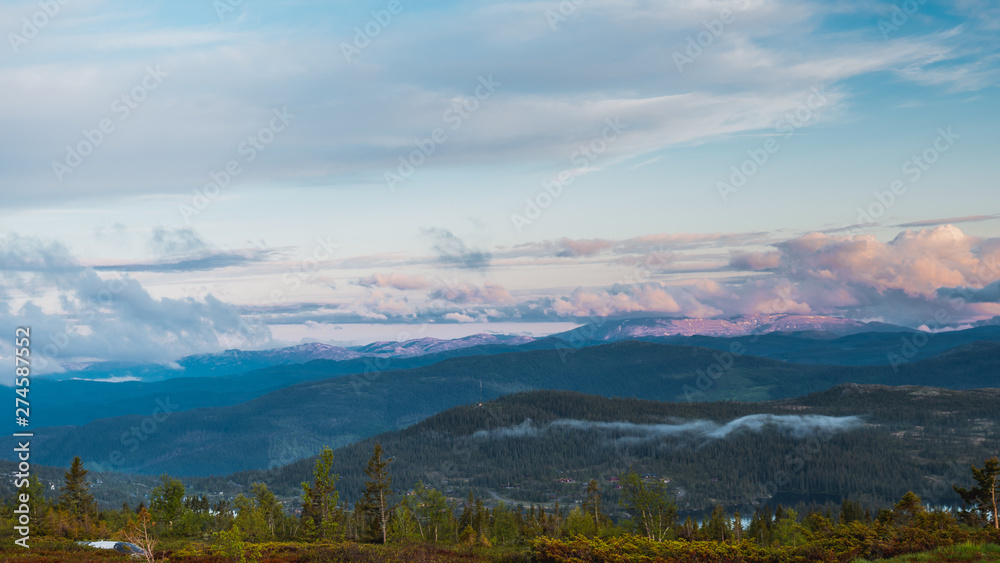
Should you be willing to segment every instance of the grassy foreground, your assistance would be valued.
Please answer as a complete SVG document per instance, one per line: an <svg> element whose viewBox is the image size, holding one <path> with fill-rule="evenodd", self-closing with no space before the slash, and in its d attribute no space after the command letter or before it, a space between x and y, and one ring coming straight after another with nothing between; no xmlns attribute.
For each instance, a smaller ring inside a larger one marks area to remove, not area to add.
<svg viewBox="0 0 1000 563"><path fill-rule="evenodd" d="M433 544L394 544L387 546L346 542L333 544L311 543L275 543L262 544L260 563L318 563L322 562L365 563L409 563L413 562L434 563L515 563L532 561L531 552L524 548L493 548L466 546L444 546ZM0 551L0 563L103 563L115 561L140 561L111 551L84 547L67 540L52 540L42 538L30 549L7 547ZM219 554L210 545L197 542L172 542L156 550L156 561L171 563L226 563L239 561Z"/></svg>
<svg viewBox="0 0 1000 563"><path fill-rule="evenodd" d="M383 562L394 563L522 563L552 561L551 554L544 550L519 548L492 548L465 546L447 546L415 543L384 546L350 542L333 544L295 543L264 543L260 563L379 563ZM0 562L23 563L102 563L114 561L138 561L110 551L86 548L69 541L43 539L29 550L8 547L0 551ZM870 560L861 558L852 559L854 563L868 563L875 560L884 563L1000 563L1000 545L966 542L923 552L907 554L887 559ZM172 563L226 563L239 561L218 554L208 545L196 542L188 543L176 542L164 546L163 550L157 552L157 561ZM627 563L635 562L652 563L671 561L672 557L654 553L643 553L625 549L614 553L605 553L598 557L585 557L581 560ZM739 563L747 560L741 555L733 552L732 557L716 557L701 553L693 556L692 561L704 559L726 563ZM774 563L780 563L783 558L775 553ZM571 556L562 561L581 561Z"/></svg>
<svg viewBox="0 0 1000 563"><path fill-rule="evenodd" d="M948 562L963 563L967 562L972 563L995 563L1000 562L1000 545L988 544L962 543L925 552L903 555L888 559L879 560L883 563L940 563ZM854 563L870 563L865 559L857 559Z"/></svg>

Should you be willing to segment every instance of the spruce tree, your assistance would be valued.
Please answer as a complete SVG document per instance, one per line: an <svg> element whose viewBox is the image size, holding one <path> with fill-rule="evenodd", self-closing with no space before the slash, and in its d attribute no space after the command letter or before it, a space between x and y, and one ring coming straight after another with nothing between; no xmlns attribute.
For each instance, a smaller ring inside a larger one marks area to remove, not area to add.
<svg viewBox="0 0 1000 563"><path fill-rule="evenodd" d="M89 491L89 484L86 478L89 471L84 469L82 459L78 456L73 459L70 470L64 473L65 483L61 490L60 503L65 510L77 517L88 516L96 513L96 506L94 498Z"/></svg>
<svg viewBox="0 0 1000 563"><path fill-rule="evenodd" d="M385 543L387 542L388 521L393 508L390 503L392 491L391 486L391 477L388 471L389 459L383 459L384 452L380 443L375 443L372 456L369 460L365 470L368 479L365 483L365 490L360 505L365 517L366 530L368 539Z"/></svg>

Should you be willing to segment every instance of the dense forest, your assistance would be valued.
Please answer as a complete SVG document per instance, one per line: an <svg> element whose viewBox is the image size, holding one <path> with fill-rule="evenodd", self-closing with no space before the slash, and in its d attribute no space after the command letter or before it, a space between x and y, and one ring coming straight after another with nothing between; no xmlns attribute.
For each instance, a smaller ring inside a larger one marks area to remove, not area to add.
<svg viewBox="0 0 1000 563"><path fill-rule="evenodd" d="M612 399L569 392L543 391L529 392L452 409L412 426L338 449L334 467L345 487L345 498L352 501L364 478L360 468L376 440L400 461L396 469L402 483L426 482L457 498L469 493L527 503L582 502L585 482L598 479L608 499L617 499L614 477L630 470L667 479L681 509L699 513L719 503L741 508L763 502L837 502L849 496L873 505L889 503L911 489L938 505L954 505L959 500L948 484L966 476L968 464L1000 452L1000 390L957 391L931 388L846 385L800 398L759 403L666 403L628 399ZM669 427L702 420L719 426L759 415L794 417L822 416L822 421L855 417L853 425L839 429L818 427L805 435L768 423L753 431L744 429L714 440L695 433L668 434ZM201 490L223 490L235 483L248 488L252 482L264 482L281 494L291 494L311 472L312 458L271 470L242 472L219 478L190 479Z"/></svg>

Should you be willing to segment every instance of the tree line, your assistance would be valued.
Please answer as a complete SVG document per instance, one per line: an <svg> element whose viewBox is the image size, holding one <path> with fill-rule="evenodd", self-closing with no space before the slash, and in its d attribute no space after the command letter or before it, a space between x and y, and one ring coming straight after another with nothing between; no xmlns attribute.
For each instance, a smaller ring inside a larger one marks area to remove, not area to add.
<svg viewBox="0 0 1000 563"><path fill-rule="evenodd" d="M700 522L690 517L680 520L676 503L663 480L626 471L617 481L617 510L608 510L599 481L588 481L582 501L570 507L485 501L472 493L461 503L450 499L442 492L419 482L401 494L393 489L393 460L377 442L363 470L366 477L362 491L353 506L340 499L339 475L333 471L334 453L325 447L314 463L312 479L302 483L298 503L287 508L264 483L254 483L246 494L212 502L204 495L188 495L182 482L164 474L145 502L133 508L125 502L120 510L98 510L81 458L76 457L65 474L58 500L45 502L42 483L35 476L19 491L30 494L33 521L42 523L34 533L74 539L122 539L140 545L151 557L160 538L195 538L213 541L222 551L250 561L260 554L260 544L271 541L388 543L413 541L430 543L511 546L525 545L539 538L614 538L628 533L652 542L682 541L745 542L762 546L801 546L818 534L830 533L839 526L871 527L919 523L944 531L960 525L1000 530L997 495L1000 461L994 457L971 469L975 485L969 488L953 487L964 503L955 513L927 510L919 497L910 491L893 507L872 512L854 500L844 500L838 514L814 512L802 515L787 507L758 506L747 523L740 513L730 514L720 504ZM13 505L10 499L3 507L2 518L13 521Z"/></svg>

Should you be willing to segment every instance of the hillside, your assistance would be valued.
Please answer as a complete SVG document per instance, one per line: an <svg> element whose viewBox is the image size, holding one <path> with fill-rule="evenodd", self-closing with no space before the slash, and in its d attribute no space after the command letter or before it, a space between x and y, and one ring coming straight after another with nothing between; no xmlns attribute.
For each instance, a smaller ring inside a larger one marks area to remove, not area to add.
<svg viewBox="0 0 1000 563"><path fill-rule="evenodd" d="M561 350L563 355L573 349L608 344L601 340L568 342L554 337L524 341L524 337L499 337L479 335L455 340L418 339L400 343L382 342L350 350L315 344L277 350L254 352L229 351L224 354L193 356L179 360L180 370L161 365L97 366L67 375L84 379L55 380L43 376L34 380L34 423L38 426L82 425L98 419L129 415L150 416L161 402L168 400L179 411L239 404L284 387L349 374L362 374L377 370L398 370L430 365L452 358L550 349ZM736 337L689 336L649 337L643 340L675 345L704 347L724 351L741 348L744 355L811 365L884 365L902 361L913 362L980 341L1000 341L1000 325L930 335L922 346L902 349L916 337L912 332L870 332L840 337L828 332L773 333ZM344 351L373 356L346 360L319 359L298 363L313 356L336 355ZM128 378L138 374L144 380L107 382L101 378ZM639 322L634 320L610 325L624 330ZM259 367L262 361L286 363Z"/></svg>
<svg viewBox="0 0 1000 563"><path fill-rule="evenodd" d="M955 348L983 341L1000 343L1000 326L990 325L958 331L944 332L928 335L912 332L869 332L840 336L827 332L772 333L749 336L726 337L694 336L674 336L647 340L680 345L699 346L721 350L729 350L734 344L744 347L745 354L804 364L849 365L890 365L894 362L923 360Z"/></svg>
<svg viewBox="0 0 1000 563"><path fill-rule="evenodd" d="M80 455L96 469L112 469L150 474L210 475L282 465L316 453L324 445L338 447L384 432L403 428L450 408L527 390L546 389L565 390L609 397L631 397L663 401L708 400L761 401L799 396L844 383L912 384L964 389L992 386L1000 363L1000 345L987 343L949 352L948 356L900 366L899 372L884 367L805 366L746 356L726 359L713 350L632 341L585 348L569 353L565 350L546 350L450 359L426 367L335 378L290 386L237 405L189 410L159 417L129 416L97 420L81 427L52 427L35 431L39 464L64 465L75 455ZM185 394L171 401L183 405Z"/></svg>
<svg viewBox="0 0 1000 563"><path fill-rule="evenodd" d="M559 501L563 505L581 500L587 480L599 479L606 499L616 499L613 477L630 469L667 480L682 509L701 510L717 503L740 507L763 500L836 502L845 497L886 504L911 489L930 502L957 503L949 484L968 480L968 464L996 454L1000 445L1000 389L958 391L912 386L894 387L847 384L796 399L756 403L671 403L605 398L568 392L536 391L509 396L488 403L451 409L404 430L388 433L334 451L334 471L340 474L341 497L352 502L363 488L363 466L377 440L393 458L392 468L396 489L404 490L421 480L460 500L471 490L482 496L527 503ZM311 475L313 459L266 471L245 472L220 480L247 485L258 480L291 495ZM211 490L214 478L195 482ZM753 416L767 413L776 418Z"/></svg>

